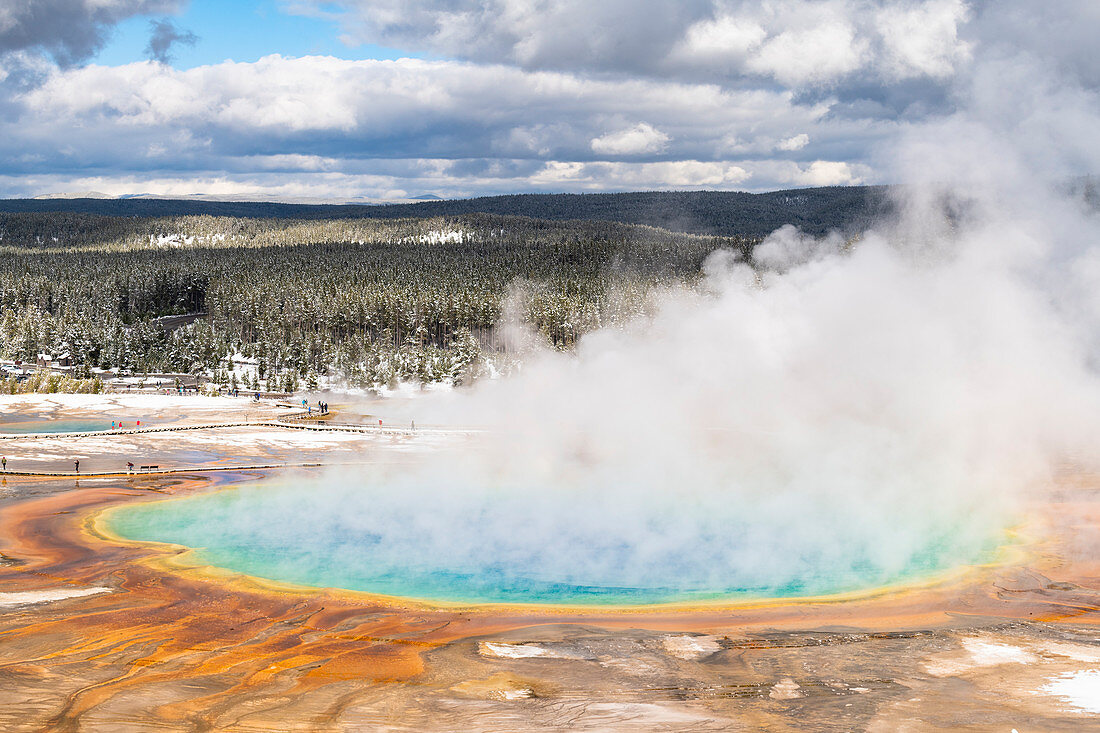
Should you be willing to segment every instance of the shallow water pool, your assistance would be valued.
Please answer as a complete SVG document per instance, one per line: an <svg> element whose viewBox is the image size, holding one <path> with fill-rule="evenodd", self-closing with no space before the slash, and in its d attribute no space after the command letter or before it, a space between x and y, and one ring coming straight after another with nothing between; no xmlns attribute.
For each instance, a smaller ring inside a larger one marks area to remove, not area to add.
<svg viewBox="0 0 1100 733"><path fill-rule="evenodd" d="M862 590L929 577L958 566L990 561L1004 536L976 538L951 526L938 527L906 550L876 556L874 544L848 542L842 537L798 538L783 526L768 527L744 511L719 515L721 508L705 509L696 517L670 517L660 507L629 520L633 526L606 517L608 531L601 531L599 520L585 524L548 513L546 504L531 504L520 491L487 500L485 494L434 500L382 487L334 488L311 484L266 486L224 490L200 496L119 507L105 515L101 527L130 540L178 544L195 550L194 561L278 582L315 587L329 587L438 602L585 605L628 605L824 595Z"/></svg>
<svg viewBox="0 0 1100 733"><path fill-rule="evenodd" d="M82 432L97 432L111 429L111 421L100 419L25 419L20 417L7 421L0 421L0 433L19 434Z"/></svg>

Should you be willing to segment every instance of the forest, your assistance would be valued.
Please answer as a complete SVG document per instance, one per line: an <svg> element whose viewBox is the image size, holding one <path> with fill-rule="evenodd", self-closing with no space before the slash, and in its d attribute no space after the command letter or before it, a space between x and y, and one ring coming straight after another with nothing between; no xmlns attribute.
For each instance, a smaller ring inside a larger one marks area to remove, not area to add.
<svg viewBox="0 0 1100 733"><path fill-rule="evenodd" d="M119 217L60 212L0 214L0 358L31 361L41 352L71 354L77 378L97 368L200 375L226 387L278 391L334 385L371 389L404 381L463 383L512 368L518 357L513 325L550 348L569 349L586 331L627 322L646 312L656 291L696 283L704 261L716 249L733 249L749 260L759 236L703 236L604 221L564 222L485 214L407 219L270 219L215 216Z"/></svg>

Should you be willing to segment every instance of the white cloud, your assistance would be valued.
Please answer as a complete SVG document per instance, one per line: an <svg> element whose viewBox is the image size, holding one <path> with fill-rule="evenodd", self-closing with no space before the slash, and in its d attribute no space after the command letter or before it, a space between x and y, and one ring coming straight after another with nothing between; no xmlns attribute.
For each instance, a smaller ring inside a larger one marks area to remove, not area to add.
<svg viewBox="0 0 1100 733"><path fill-rule="evenodd" d="M767 36L765 28L755 20L724 15L713 19L701 20L688 28L683 38L670 53L670 60L690 66L717 65L729 68L741 65L753 50L759 47Z"/></svg>
<svg viewBox="0 0 1100 733"><path fill-rule="evenodd" d="M630 128L611 132L591 140L591 148L596 154L615 156L634 155L657 152L666 148L671 137L643 121Z"/></svg>
<svg viewBox="0 0 1100 733"><path fill-rule="evenodd" d="M826 82L856 71L863 64L867 54L867 43L856 36L855 29L844 21L828 21L815 27L786 30L767 41L747 63L748 70L768 75L785 85L796 86Z"/></svg>
<svg viewBox="0 0 1100 733"><path fill-rule="evenodd" d="M864 179L858 171L858 167L843 161L835 161L817 160L804 167L796 167L792 169L789 180L793 184L803 186L823 186L852 185L862 183Z"/></svg>
<svg viewBox="0 0 1100 733"><path fill-rule="evenodd" d="M324 161L325 170L357 171L364 161L412 159L591 162L594 158L627 156L641 163L696 161L726 165L743 156L770 152L777 140L823 126L838 131L851 123L824 121L827 104L798 104L783 90L722 90L712 85L629 79L594 79L561 72L529 72L513 67L412 59L348 61L329 57L287 58L272 55L253 63L228 62L181 71L151 62L53 71L42 85L14 98L20 112L0 143L0 154L33 151L48 155L59 169L147 166L151 150L158 162L169 166L172 156L187 170L237 170L249 162L262 170L297 166L303 161ZM669 173L669 185L693 185L693 181L731 182L737 176L689 167L649 169ZM729 151L722 143L733 133L745 142L740 152ZM60 151L54 140L64 139L71 147ZM644 180L660 184L655 173Z"/></svg>
<svg viewBox="0 0 1100 733"><path fill-rule="evenodd" d="M971 44L960 39L958 29L969 18L969 8L963 0L936 0L917 5L889 5L879 10L875 17L875 27L881 35L885 52L884 65L888 74L896 78L905 78L922 75L939 78L951 76L961 63L970 57Z"/></svg>
<svg viewBox="0 0 1100 733"><path fill-rule="evenodd" d="M273 154L267 155L243 156L237 159L242 164L247 167L262 171L286 171L290 172L299 171L305 172L328 171L339 169L340 162L337 158L313 155L289 154Z"/></svg>
<svg viewBox="0 0 1100 733"><path fill-rule="evenodd" d="M142 193L169 196L184 196L197 193L290 198L364 198L382 200L402 197L395 192L431 192L450 197L524 190L549 192L656 189L731 189L750 179L752 174L743 167L727 163L692 161L671 161L651 163L548 161L512 177L496 166L490 166L480 175L453 175L450 171L456 161L411 159L386 162L385 166L366 164L363 171L327 170L327 160L312 168L307 161L296 168L292 160L281 166L244 160L244 172L196 170L175 175L154 174L92 175L69 176L60 174L0 177L0 192L19 195L92 190L111 195Z"/></svg>
<svg viewBox="0 0 1100 733"><path fill-rule="evenodd" d="M740 166L725 163L687 160L646 163L604 162L584 163L548 162L543 170L531 177L531 181L537 184L562 183L581 184L581 188L607 189L698 188L702 187L729 188L745 181L750 177L750 173Z"/></svg>
<svg viewBox="0 0 1100 733"><path fill-rule="evenodd" d="M296 0L299 10L339 21L351 42L379 42L434 54L438 60L355 61L329 57L265 57L254 63L225 62L181 71L155 63L61 68L41 54L62 26L40 27L30 50L0 52L0 191L8 195L88 188L190 192L213 189L300 191L303 196L400 191L463 195L517 191L685 187L777 187L886 181L958 167L953 160L898 161L897 141L902 134L939 144L943 129L969 135L967 126L953 122L961 107L981 111L982 125L1033 129L1034 154L1064 162L1065 171L1095 170L1089 134L1093 113L1077 104L1077 83L1094 95L1100 84L1100 61L1088 30L1100 21L1100 6L1088 0L1066 0L1055 8L1019 0L984 2L960 0L703 0L558 0L552 4L522 0ZM172 0L43 0L80 11L58 17L93 19L92 40L111 18L179 4ZM15 6L0 4L0 34L29 33ZM1052 141L1042 130L1075 130Z"/></svg>
<svg viewBox="0 0 1100 733"><path fill-rule="evenodd" d="M959 32L970 16L965 0L772 0L766 4L750 0L702 0L690 3L661 0L557 0L553 3L535 3L525 0L304 0L295 4L303 12L321 12L344 23L348 43L377 43L432 52L456 58L517 65L530 69L572 70L584 73L613 71L654 77L691 78L736 85L746 76L757 75L793 86L835 84L852 75L877 83L922 76L940 79L952 74L968 56L969 46Z"/></svg>
<svg viewBox="0 0 1100 733"><path fill-rule="evenodd" d="M808 134L802 133L783 140L776 145L776 149L784 151L796 151L806 147L810 140Z"/></svg>

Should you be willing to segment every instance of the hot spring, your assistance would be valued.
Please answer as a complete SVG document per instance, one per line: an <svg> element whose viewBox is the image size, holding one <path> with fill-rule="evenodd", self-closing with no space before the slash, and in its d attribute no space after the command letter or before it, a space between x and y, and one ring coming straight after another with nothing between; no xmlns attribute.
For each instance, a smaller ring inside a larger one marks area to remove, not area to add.
<svg viewBox="0 0 1100 733"><path fill-rule="evenodd" d="M447 493L428 486L284 484L222 490L204 495L119 507L102 516L101 528L129 540L181 545L194 550L192 561L282 583L350 590L433 602L580 605L636 605L813 596L859 591L929 578L952 568L990 561L1007 536L1002 530L978 533L956 523L925 522L898 514L896 527L868 532L856 519L820 508L816 532L798 515L785 523L769 501L684 502L682 496L618 507L580 497L566 498L508 489Z"/></svg>
<svg viewBox="0 0 1100 733"><path fill-rule="evenodd" d="M20 434L94 432L108 430L112 427L109 420L97 419L33 419L0 423L0 433Z"/></svg>
<svg viewBox="0 0 1100 733"><path fill-rule="evenodd" d="M56 418L45 415L21 414L0 417L0 434L40 434L94 432L113 430L112 420L98 417L92 418ZM134 428L137 424L136 418L126 418L122 423L128 428ZM149 422L143 418L140 423L144 426Z"/></svg>

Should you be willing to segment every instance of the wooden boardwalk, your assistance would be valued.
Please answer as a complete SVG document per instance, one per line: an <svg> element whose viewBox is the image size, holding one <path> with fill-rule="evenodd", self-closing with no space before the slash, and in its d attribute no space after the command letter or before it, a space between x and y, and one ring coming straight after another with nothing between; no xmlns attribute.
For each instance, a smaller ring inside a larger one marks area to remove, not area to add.
<svg viewBox="0 0 1100 733"><path fill-rule="evenodd" d="M468 428L403 428L367 425L363 424L307 422L308 418L291 417L275 420L259 420L144 428L134 428L94 431L0 434L0 440L24 440L132 435L152 433L190 431L246 427L265 427L296 430L330 431L380 435L409 436L464 436L485 433L484 429Z"/></svg>
<svg viewBox="0 0 1100 733"><path fill-rule="evenodd" d="M95 431L7 434L0 434L0 441L63 439L107 437L248 427L258 427L325 432L343 432L392 437L464 437L484 433L482 429L458 428L398 428L365 424L320 422L316 417L303 412L273 420L253 420L185 425L120 429ZM206 472L221 472L294 468L308 468L343 465L366 465L361 463L334 463L310 462L306 463L275 463L181 467L137 466L131 471L39 471L9 470L0 472L0 476L47 477L64 477L68 478L144 476Z"/></svg>

